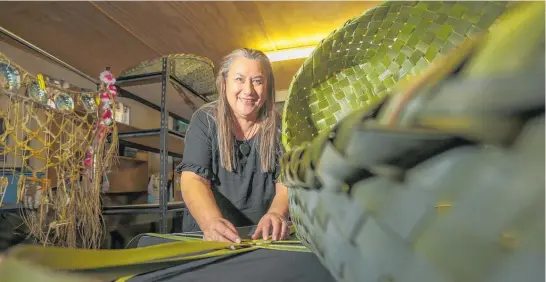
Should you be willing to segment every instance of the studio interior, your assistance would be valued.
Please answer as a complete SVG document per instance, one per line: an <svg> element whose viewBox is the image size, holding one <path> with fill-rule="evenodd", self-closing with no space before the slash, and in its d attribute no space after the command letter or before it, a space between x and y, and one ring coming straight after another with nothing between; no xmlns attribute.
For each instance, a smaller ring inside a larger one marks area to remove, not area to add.
<svg viewBox="0 0 546 282"><path fill-rule="evenodd" d="M0 282L144 281L377 282L545 282L545 1L25 1L0 1Z"/></svg>

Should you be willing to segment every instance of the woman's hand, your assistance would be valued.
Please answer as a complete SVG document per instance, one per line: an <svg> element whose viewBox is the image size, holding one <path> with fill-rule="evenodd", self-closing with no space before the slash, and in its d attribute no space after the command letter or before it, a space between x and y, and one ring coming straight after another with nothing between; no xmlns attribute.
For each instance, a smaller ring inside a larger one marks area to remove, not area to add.
<svg viewBox="0 0 546 282"><path fill-rule="evenodd" d="M252 236L252 239L258 239L261 235L264 240L268 240L270 234L273 241L285 239L289 236L289 230L288 222L285 217L278 213L273 212L269 212L261 218L258 224L255 232Z"/></svg>
<svg viewBox="0 0 546 282"><path fill-rule="evenodd" d="M204 236L203 239L207 241L229 242L240 243L241 241L240 236L239 238L238 232L233 224L227 220L223 218L213 218L206 223L203 229Z"/></svg>

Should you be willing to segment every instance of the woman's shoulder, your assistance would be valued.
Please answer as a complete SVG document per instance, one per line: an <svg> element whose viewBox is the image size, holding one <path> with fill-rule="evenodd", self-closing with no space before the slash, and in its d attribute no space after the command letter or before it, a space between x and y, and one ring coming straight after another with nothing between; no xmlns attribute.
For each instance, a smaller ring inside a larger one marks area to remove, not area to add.
<svg viewBox="0 0 546 282"><path fill-rule="evenodd" d="M215 102L213 102L204 105L198 109L194 112L191 119L190 124L201 124L205 125L209 127L212 125L210 124L215 124L216 116L216 108L215 104L212 104Z"/></svg>

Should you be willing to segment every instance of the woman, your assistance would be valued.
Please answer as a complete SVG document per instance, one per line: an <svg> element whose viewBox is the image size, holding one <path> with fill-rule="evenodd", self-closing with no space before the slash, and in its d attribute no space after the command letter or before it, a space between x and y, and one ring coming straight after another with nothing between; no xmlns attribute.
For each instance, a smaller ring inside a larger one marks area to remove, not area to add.
<svg viewBox="0 0 546 282"><path fill-rule="evenodd" d="M260 51L249 49L238 49L225 57L220 67L216 82L219 95L218 100L204 106L193 114L186 134L184 156L180 165L182 194L189 211L184 217L183 231L203 231L205 240L235 242L240 243L241 237L234 227L258 225L252 236L253 240L261 237L265 240L279 240L287 236L289 228L287 224L288 212L288 199L287 188L277 181L279 174L279 159L282 153L278 115L275 110L275 96L274 79L271 64L265 54Z"/></svg>

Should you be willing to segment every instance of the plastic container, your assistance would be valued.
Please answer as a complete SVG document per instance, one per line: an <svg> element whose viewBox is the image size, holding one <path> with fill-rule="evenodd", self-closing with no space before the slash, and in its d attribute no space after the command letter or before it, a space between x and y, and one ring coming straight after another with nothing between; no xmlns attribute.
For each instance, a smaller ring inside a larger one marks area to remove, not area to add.
<svg viewBox="0 0 546 282"><path fill-rule="evenodd" d="M0 177L7 177L8 181L8 185L5 191L5 194L2 203L6 204L7 203L17 203L18 201L17 192L18 194L18 185L20 176L32 177L33 176L32 172L28 172L6 171L0 171ZM37 173L36 176L38 178L43 178L43 173ZM1 193L0 198L1 200Z"/></svg>

